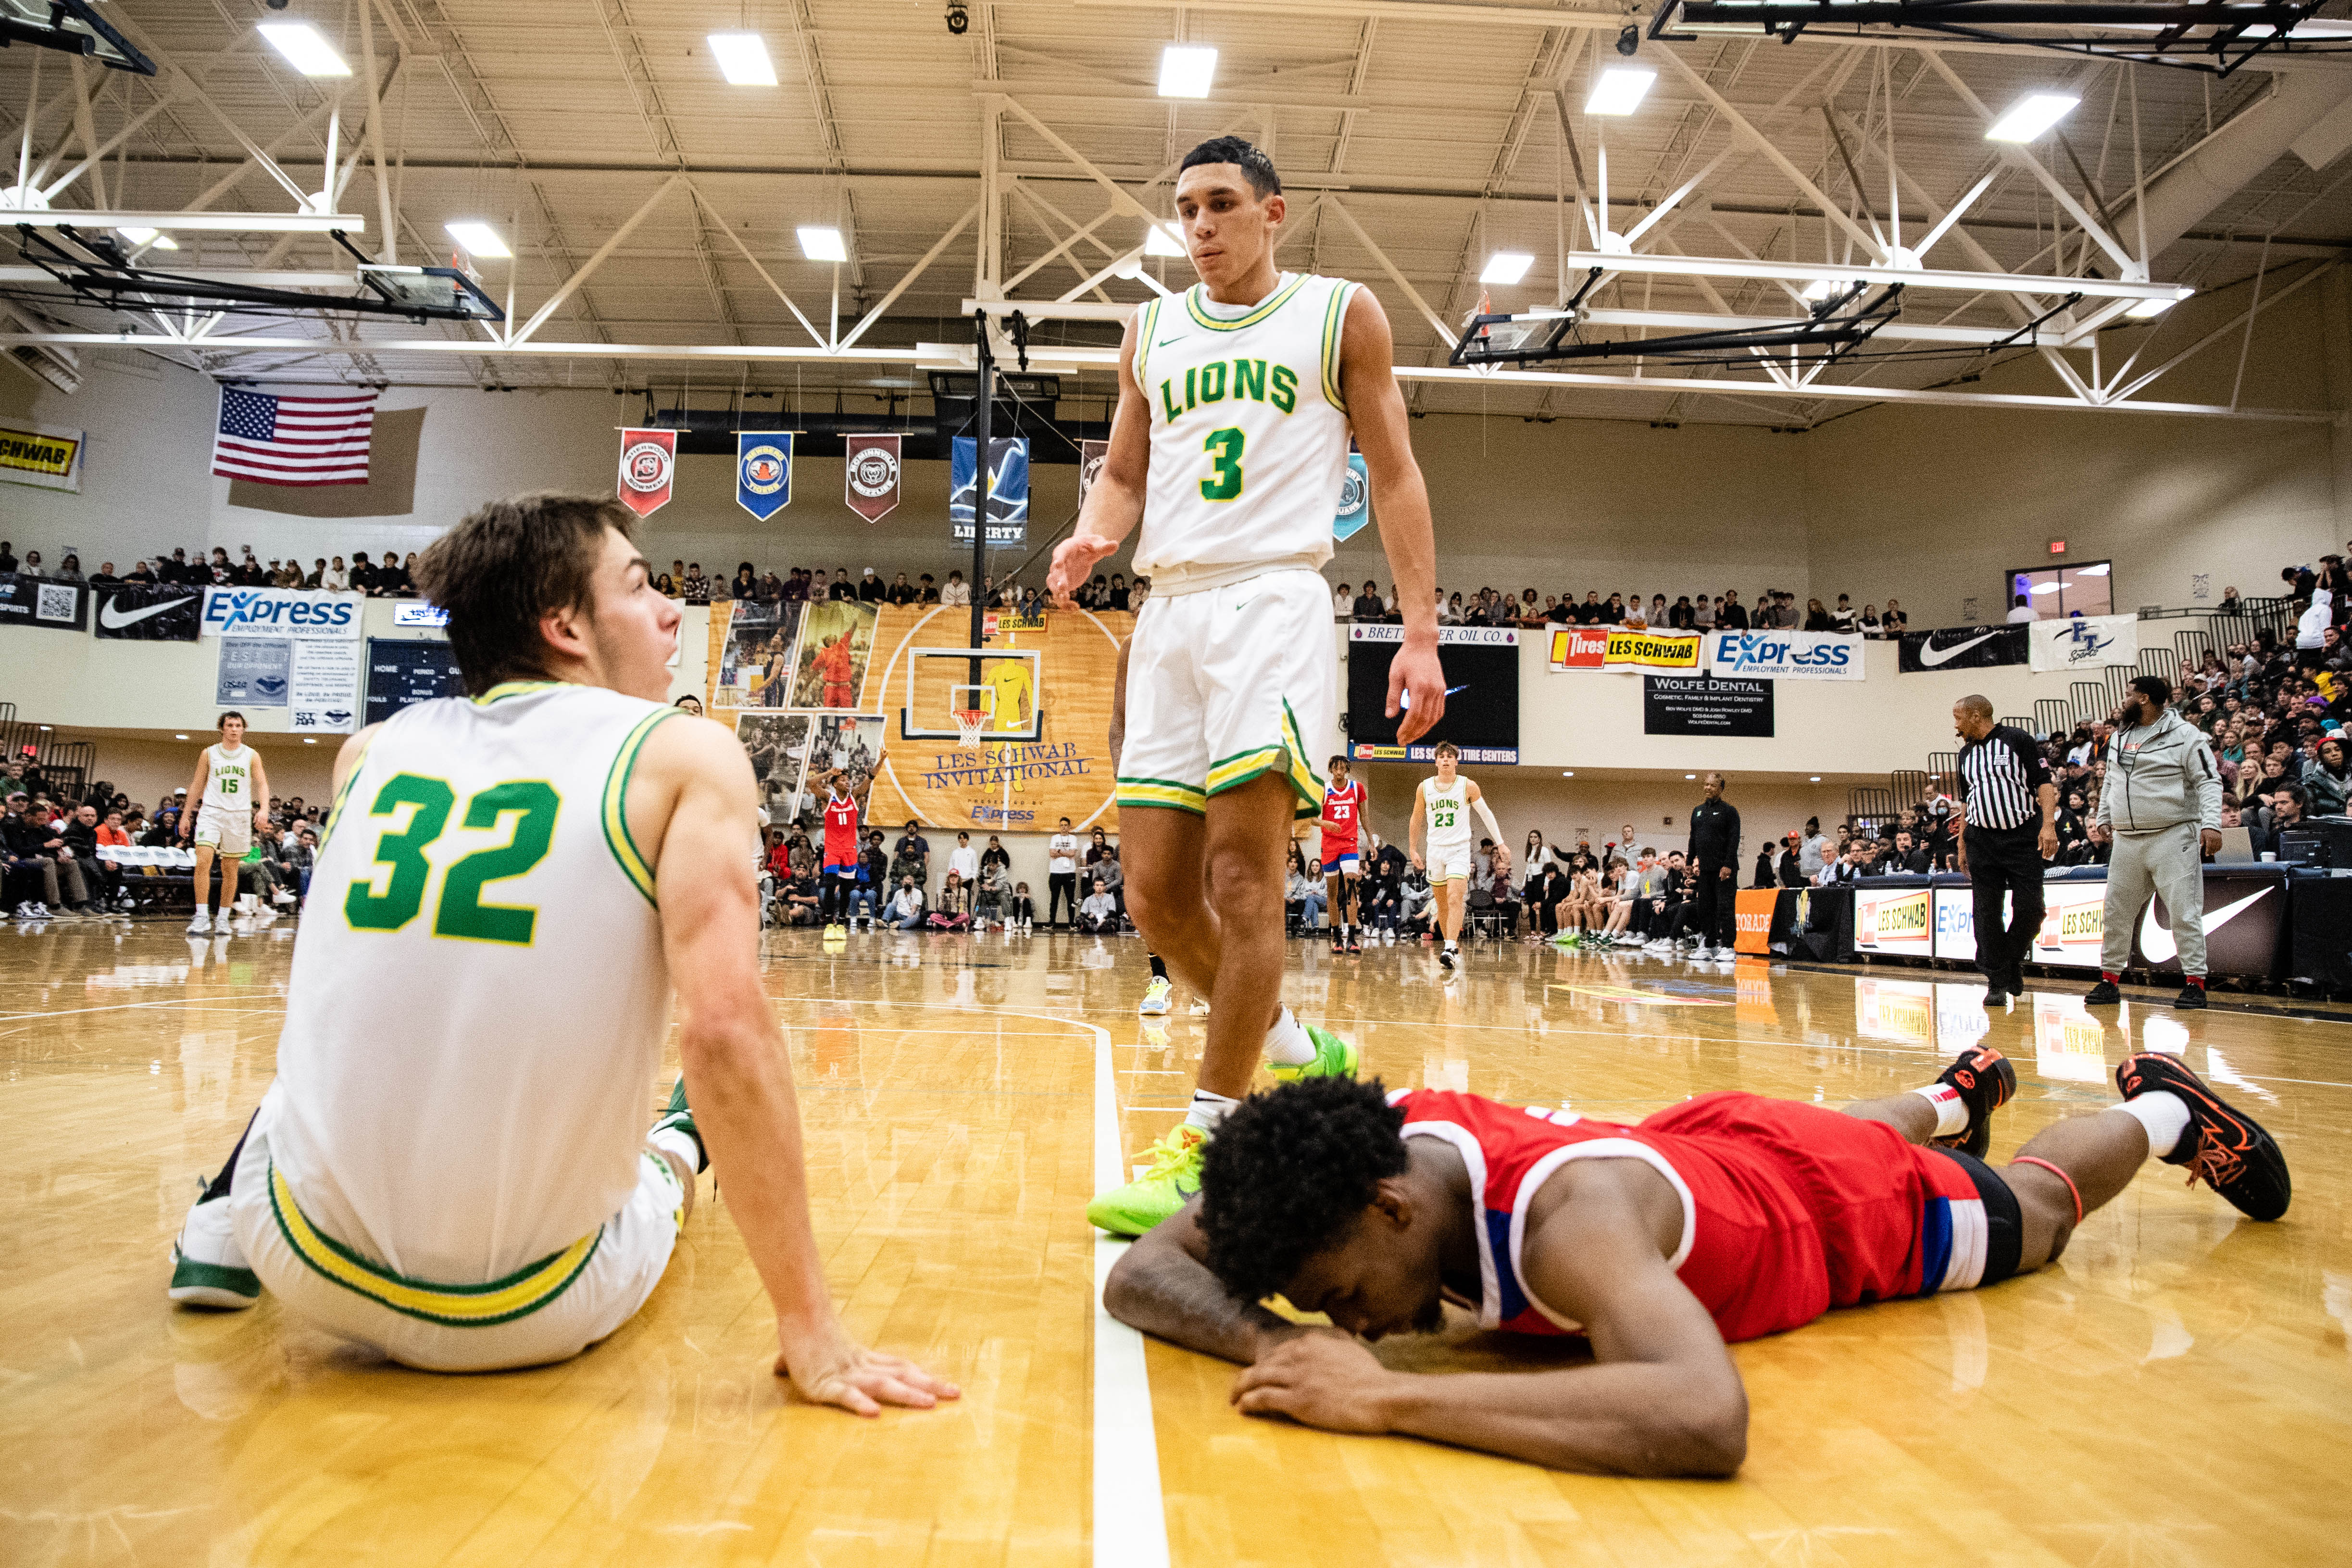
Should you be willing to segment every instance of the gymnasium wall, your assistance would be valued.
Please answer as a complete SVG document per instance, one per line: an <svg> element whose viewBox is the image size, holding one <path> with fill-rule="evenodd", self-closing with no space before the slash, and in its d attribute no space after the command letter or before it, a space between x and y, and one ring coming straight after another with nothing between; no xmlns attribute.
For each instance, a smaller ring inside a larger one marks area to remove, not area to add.
<svg viewBox="0 0 2352 1568"><path fill-rule="evenodd" d="M2352 535L2352 426L1881 405L1842 416L1802 436L1743 426L1433 415L1410 426L1433 496L1444 586L1682 593L1776 586L1878 603L1899 596L1917 626L1958 623L1969 596L1990 620L2003 570L2042 562L2047 540L2066 539L2069 561L2116 560L2118 605L2193 604L2198 574L2254 595L2274 584L2277 562L2308 558ZM375 484L352 489L279 490L211 479L206 472L215 397L209 384L139 354L89 353L85 390L68 398L17 375L0 380L0 413L89 430L92 444L80 495L0 486L0 535L55 558L79 545L86 566L201 542L301 558L417 548L487 496L532 488L610 489L616 458L615 425L642 416L642 400L596 389L503 393L395 387L384 396ZM879 524L865 525L842 508L840 459L800 459L794 504L761 525L734 505L730 458L681 458L677 498L646 526L647 554L730 571L736 562L944 573L970 559L944 537L945 464L909 463L905 501ZM2259 320L2242 395L2247 405L2352 409L2352 293L2340 268ZM2150 392L2175 399L2229 401L2237 361L2225 345L2210 350ZM1037 465L1032 532L1041 541L1075 510L1076 467ZM2232 290L2181 306L2151 353L2161 354L2224 323L2243 300ZM1373 529L1338 552L1329 579L1392 581ZM2048 371L2030 357L1987 375L1984 390L2051 391ZM725 393L714 384L694 403L716 406Z"/></svg>

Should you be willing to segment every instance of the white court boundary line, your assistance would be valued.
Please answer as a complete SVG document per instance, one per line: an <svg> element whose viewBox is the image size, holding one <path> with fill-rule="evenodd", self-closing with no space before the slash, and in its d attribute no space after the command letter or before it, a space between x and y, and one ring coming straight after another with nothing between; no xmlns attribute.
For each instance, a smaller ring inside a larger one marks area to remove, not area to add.
<svg viewBox="0 0 2352 1568"><path fill-rule="evenodd" d="M1144 1340L1140 1331L1111 1316L1102 1306L1103 1283L1129 1242L1097 1232L1094 1244L1093 1310L1090 1399L1093 1428L1091 1489L1092 1562L1100 1568L1165 1568L1170 1562ZM1002 1007L915 1006L910 1011L971 1012L984 1017L1020 1016L1089 1030L1094 1038L1094 1190L1097 1194L1125 1184L1125 1161L1109 1030L1085 1020ZM838 1003L893 1009L909 1005L884 999L773 996L772 1002Z"/></svg>

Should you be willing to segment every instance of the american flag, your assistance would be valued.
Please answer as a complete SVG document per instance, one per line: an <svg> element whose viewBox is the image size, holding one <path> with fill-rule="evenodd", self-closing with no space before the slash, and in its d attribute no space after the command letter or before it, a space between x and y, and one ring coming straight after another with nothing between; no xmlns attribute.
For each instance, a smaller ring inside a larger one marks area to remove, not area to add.
<svg viewBox="0 0 2352 1568"><path fill-rule="evenodd" d="M283 397L223 387L211 473L217 476L277 485L320 486L366 483L376 394L342 397Z"/></svg>

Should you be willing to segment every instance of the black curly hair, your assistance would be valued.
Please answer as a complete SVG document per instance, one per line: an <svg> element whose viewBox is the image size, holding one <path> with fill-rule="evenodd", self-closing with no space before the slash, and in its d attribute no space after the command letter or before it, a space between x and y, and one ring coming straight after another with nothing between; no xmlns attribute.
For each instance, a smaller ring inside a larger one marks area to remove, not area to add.
<svg viewBox="0 0 2352 1568"><path fill-rule="evenodd" d="M1230 163L1239 166L1258 200L1282 192L1280 178L1266 153L1242 137L1227 135L1202 142L1189 152L1180 164L1180 173L1196 166Z"/></svg>
<svg viewBox="0 0 2352 1568"><path fill-rule="evenodd" d="M1233 1298L1252 1303L1284 1289L1310 1257L1335 1244L1348 1226L1372 1202L1379 1181L1404 1173L1410 1163L1401 1132L1404 1112L1388 1104L1381 1082L1314 1077L1249 1097L1226 1116L1204 1152L1198 1222L1207 1240L1208 1266Z"/></svg>

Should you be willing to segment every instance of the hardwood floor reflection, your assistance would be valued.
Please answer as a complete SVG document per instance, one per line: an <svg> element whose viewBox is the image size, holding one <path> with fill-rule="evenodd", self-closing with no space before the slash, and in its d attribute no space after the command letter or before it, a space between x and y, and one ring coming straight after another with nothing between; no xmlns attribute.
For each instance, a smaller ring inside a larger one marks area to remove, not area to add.
<svg viewBox="0 0 2352 1568"><path fill-rule="evenodd" d="M158 927L0 931L0 1062L15 1137L0 1219L0 1563L1077 1563L1089 1559L1092 1100L1096 1023L1111 1030L1124 1144L1137 1150L1180 1115L1200 1043L1200 1018L1136 1019L1146 968L1139 942L856 936L835 954L803 933L770 938L766 973L802 1082L818 1226L834 1289L856 1332L944 1368L968 1391L959 1406L870 1423L793 1405L769 1369L772 1325L720 1195L699 1208L647 1310L607 1342L563 1366L488 1377L436 1378L370 1363L264 1305L243 1315L173 1311L162 1297L169 1242L199 1177L218 1166L271 1074L291 936L285 930L210 942ZM1231 1413L1225 1365L1156 1344L1148 1355L1171 1555L1180 1564L1963 1561L2133 1563L2343 1561L2352 1468L2352 1024L2132 1006L2105 1020L2043 991L1989 1018L1974 984L1899 974L1740 973L1487 946L1447 985L1424 949L1377 949L1351 961L1295 948L1287 994L1303 1014L1356 1037L1369 1074L1633 1119L1688 1094L1726 1086L1836 1103L1925 1081L1964 1041L1985 1036L2019 1061L2021 1094L1996 1129L1996 1158L2053 1119L2111 1102L2110 1068L2130 1048L2173 1048L2277 1132L2295 1166L2296 1203L2284 1224L2258 1227L2158 1166L2079 1233L2060 1267L1986 1292L1860 1310L1736 1352L1753 1405L1749 1463L1730 1483L1648 1483L1572 1477L1409 1440L1339 1438ZM1517 1348L1462 1330L1382 1352L1429 1370L1520 1364Z"/></svg>

